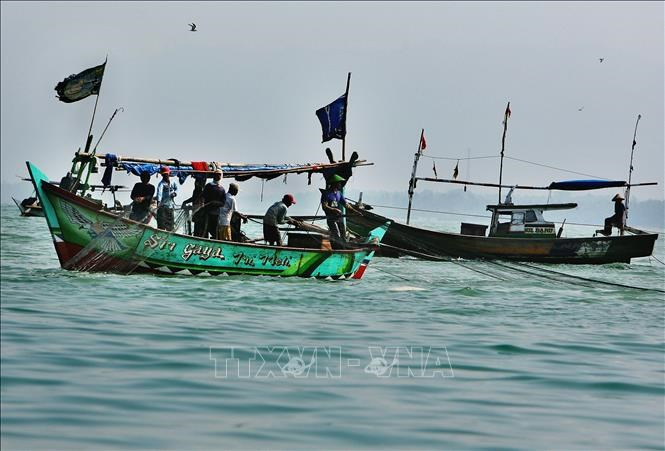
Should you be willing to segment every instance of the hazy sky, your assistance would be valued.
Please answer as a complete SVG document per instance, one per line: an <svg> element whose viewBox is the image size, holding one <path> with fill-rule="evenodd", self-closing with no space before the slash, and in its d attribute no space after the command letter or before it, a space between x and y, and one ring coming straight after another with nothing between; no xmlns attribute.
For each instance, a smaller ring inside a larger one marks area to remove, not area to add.
<svg viewBox="0 0 665 451"><path fill-rule="evenodd" d="M506 142L506 156L608 178L627 179L633 130L638 113L643 115L638 131L633 181L657 181L661 185L633 191L640 198L663 199L664 165L664 7L662 2L518 3L408 3L386 2L356 3L72 2L1 2L1 175L3 183L25 174L24 160L31 160L57 180L68 170L73 152L84 144L95 100L94 96L70 105L56 100L54 86L67 76L108 60L93 132L97 138L115 108L123 107L97 151L119 155L256 163L324 161L328 144L340 157L342 141L321 144L321 130L314 112L344 93L347 72L352 72L347 127L347 156L353 149L376 166L357 170L351 188L359 190L406 190L421 128L425 128L428 155L454 157L500 155L503 111L510 100L512 112ZM504 182L536 185L584 177L506 159L504 166ZM469 175L475 181L498 182L498 159L472 161ZM265 184L273 196L307 190L305 176L290 176L287 189L279 180ZM436 160L439 177L450 177L456 161ZM421 159L420 176L432 176L432 159ZM245 182L247 192L259 192L260 182ZM467 177L467 162L461 161L460 177ZM121 176L114 181L131 184L135 179ZM200 31L188 32L192 20ZM426 188L446 190L451 186L430 186Z"/></svg>

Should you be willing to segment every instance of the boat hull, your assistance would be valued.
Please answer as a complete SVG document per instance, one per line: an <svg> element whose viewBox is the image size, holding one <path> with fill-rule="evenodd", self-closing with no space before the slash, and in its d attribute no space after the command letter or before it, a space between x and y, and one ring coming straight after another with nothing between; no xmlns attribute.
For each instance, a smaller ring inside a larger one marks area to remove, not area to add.
<svg viewBox="0 0 665 451"><path fill-rule="evenodd" d="M192 275L206 274L213 275L230 275L243 274L273 276L292 276L326 278L352 278L362 265L366 266L374 254L374 245L350 250L327 250L281 247L211 240L161 230L122 217L101 209L99 205L47 182L46 178L35 166L27 164L54 240L54 245L62 267L69 270L114 272L124 274L139 272ZM372 233L371 238L377 243L383 236L388 226L383 225Z"/></svg>
<svg viewBox="0 0 665 451"><path fill-rule="evenodd" d="M442 258L495 259L532 262L579 264L600 264L620 262L629 263L632 258L651 256L658 234L642 233L634 235L576 238L513 238L474 236L428 230L393 222L382 241L393 253L399 249L403 253L433 259ZM366 234L374 225L388 219L384 217L361 209L361 215L347 215L347 227L357 234Z"/></svg>

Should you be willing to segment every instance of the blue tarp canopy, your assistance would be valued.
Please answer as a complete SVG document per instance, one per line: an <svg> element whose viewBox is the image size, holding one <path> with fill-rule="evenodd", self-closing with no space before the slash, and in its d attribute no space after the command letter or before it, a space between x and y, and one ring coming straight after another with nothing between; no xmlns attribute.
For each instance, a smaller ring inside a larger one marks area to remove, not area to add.
<svg viewBox="0 0 665 451"><path fill-rule="evenodd" d="M564 190L571 191L588 190L618 187L623 187L627 185L626 181L602 180L595 179L593 180L575 180L556 182L551 183L548 188L554 190Z"/></svg>
<svg viewBox="0 0 665 451"><path fill-rule="evenodd" d="M219 165L215 167L222 170L225 178L234 178L239 181L244 181L254 177L270 180L285 174L293 173L297 174L304 173L322 173L326 178L340 170L349 166L365 165L364 159L351 163L347 162L327 163L278 164ZM161 166L169 167L172 176L178 177L182 185L188 176L211 176L214 169L210 168L206 171L195 170L191 165L176 165L171 162L165 162L161 164L120 161L113 162L107 161L107 168L115 167L119 169L138 176L143 172L153 175L159 173ZM110 172L108 182L110 184Z"/></svg>

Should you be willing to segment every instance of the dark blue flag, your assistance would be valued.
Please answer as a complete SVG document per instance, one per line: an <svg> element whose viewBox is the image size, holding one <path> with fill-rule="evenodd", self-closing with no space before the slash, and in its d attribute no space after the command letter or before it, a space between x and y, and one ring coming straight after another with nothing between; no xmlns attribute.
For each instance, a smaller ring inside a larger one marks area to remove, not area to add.
<svg viewBox="0 0 665 451"><path fill-rule="evenodd" d="M346 93L328 105L316 111L316 115L321 123L322 129L322 142L328 141L334 138L341 139L345 138L346 130L345 122L346 116Z"/></svg>

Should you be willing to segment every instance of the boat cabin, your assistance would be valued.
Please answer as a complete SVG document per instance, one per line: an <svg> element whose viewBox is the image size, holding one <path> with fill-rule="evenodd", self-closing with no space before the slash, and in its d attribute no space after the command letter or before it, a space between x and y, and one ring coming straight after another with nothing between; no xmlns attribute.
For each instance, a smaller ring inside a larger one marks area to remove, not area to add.
<svg viewBox="0 0 665 451"><path fill-rule="evenodd" d="M488 205L487 210L492 212L489 235L491 237L539 238L552 238L557 236L554 223L546 221L543 216L543 212L547 210L557 210L572 209L577 207L577 203L566 203L564 204L546 204L514 205L510 204Z"/></svg>

